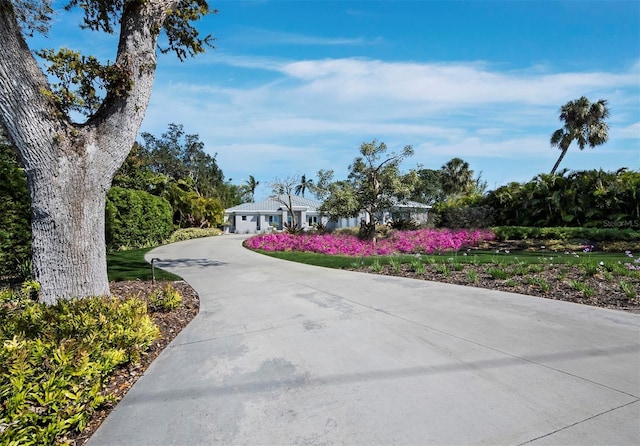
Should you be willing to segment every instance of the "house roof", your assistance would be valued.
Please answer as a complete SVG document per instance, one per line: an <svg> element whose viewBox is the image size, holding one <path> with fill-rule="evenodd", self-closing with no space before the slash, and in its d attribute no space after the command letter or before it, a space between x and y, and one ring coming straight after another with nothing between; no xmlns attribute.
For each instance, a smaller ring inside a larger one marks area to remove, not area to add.
<svg viewBox="0 0 640 446"><path fill-rule="evenodd" d="M270 197L265 200L253 203L244 203L234 207L226 209L224 213L247 212L276 212L287 207L283 204L288 201L287 196L281 195L277 197ZM306 208L307 213L317 211L321 204L320 202L307 198L293 195L291 198L292 205L294 209L301 208Z"/></svg>
<svg viewBox="0 0 640 446"><path fill-rule="evenodd" d="M393 200L394 202L394 207L400 209L406 208L417 209L430 209L433 207L430 205L426 205L426 204L414 201L406 200L408 201L403 201Z"/></svg>
<svg viewBox="0 0 640 446"><path fill-rule="evenodd" d="M265 200L253 203L244 203L234 207L226 209L225 213L229 214L239 212L258 212L262 213L269 212L277 212L287 207L283 204L289 200L284 194L277 197L270 197ZM294 210L299 210L305 207L307 212L316 212L322 203L308 198L292 195L291 200ZM413 201L396 201L393 207L399 209L431 209L432 206Z"/></svg>

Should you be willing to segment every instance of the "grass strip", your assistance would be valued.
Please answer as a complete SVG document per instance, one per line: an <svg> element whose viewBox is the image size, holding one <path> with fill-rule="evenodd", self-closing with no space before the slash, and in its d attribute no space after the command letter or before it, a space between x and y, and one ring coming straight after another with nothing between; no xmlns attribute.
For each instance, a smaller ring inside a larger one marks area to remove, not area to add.
<svg viewBox="0 0 640 446"><path fill-rule="evenodd" d="M110 281L141 280L145 281L152 280L152 273L151 266L144 258L145 254L154 248L142 248L138 249L112 252L107 254L108 277ZM156 280L166 280L171 281L182 280L179 276L160 269L156 267L155 272Z"/></svg>

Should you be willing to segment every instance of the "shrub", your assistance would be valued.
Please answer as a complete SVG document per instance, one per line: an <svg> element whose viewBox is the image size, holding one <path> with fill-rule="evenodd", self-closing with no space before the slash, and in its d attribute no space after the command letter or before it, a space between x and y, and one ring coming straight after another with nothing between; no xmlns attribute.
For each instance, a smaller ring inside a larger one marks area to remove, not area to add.
<svg viewBox="0 0 640 446"><path fill-rule="evenodd" d="M386 224L392 229L399 230L414 230L418 229L420 225L414 220L410 218L399 218L391 221Z"/></svg>
<svg viewBox="0 0 640 446"><path fill-rule="evenodd" d="M117 367L131 361L136 361L158 336L159 331L147 314L145 302L135 298L122 301L115 298L89 298L71 301L62 300L52 307L39 303L32 298L33 285L29 285L22 290L15 292L5 290L0 293L0 333L2 340L0 347L0 416L3 444L33 444L52 445L68 431L83 429L94 410L113 398L103 394L103 385L111 372Z"/></svg>
<svg viewBox="0 0 640 446"><path fill-rule="evenodd" d="M221 230L217 228L182 228L175 231L165 242L167 243L171 243L193 239L200 238L216 236L223 234Z"/></svg>
<svg viewBox="0 0 640 446"><path fill-rule="evenodd" d="M21 167L16 155L11 146L0 143L0 203L0 277L5 276L20 279L25 279L31 276L31 269L29 261L31 256L30 200L25 173Z"/></svg>
<svg viewBox="0 0 640 446"><path fill-rule="evenodd" d="M497 240L525 240L529 239L548 240L552 239L565 241L570 240L582 240L594 242L613 241L640 241L640 231L631 229L601 228L563 227L550 227L546 228L534 227L510 226L501 226L492 228Z"/></svg>
<svg viewBox="0 0 640 446"><path fill-rule="evenodd" d="M167 284L164 288L154 291L149 298L149 303L154 311L167 312L179 308L182 303L182 296L171 284Z"/></svg>
<svg viewBox="0 0 640 446"><path fill-rule="evenodd" d="M493 225L493 208L486 206L462 206L460 207L444 207L439 212L439 220L438 224L440 227L455 228L487 228Z"/></svg>
<svg viewBox="0 0 640 446"><path fill-rule="evenodd" d="M125 189L118 187L113 187L107 195L106 212L106 236L107 248L112 250L124 247L131 248L136 248L157 245L166 239L173 230L171 205L164 199L142 191Z"/></svg>

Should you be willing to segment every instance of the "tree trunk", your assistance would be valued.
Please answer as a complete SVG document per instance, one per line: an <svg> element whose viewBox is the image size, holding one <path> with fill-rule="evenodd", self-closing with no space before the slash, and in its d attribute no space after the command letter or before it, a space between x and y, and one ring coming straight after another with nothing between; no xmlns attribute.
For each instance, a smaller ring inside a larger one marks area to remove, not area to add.
<svg viewBox="0 0 640 446"><path fill-rule="evenodd" d="M41 300L50 304L61 298L67 299L109 294L104 227L105 198L113 177L131 149L149 102L155 71L155 49L159 30L175 0L153 0L129 5L123 12L116 64L130 74L131 87L125 94L108 92L99 110L84 124L73 124L48 93L49 87L46 77L33 57L23 37L10 1L0 0L0 118L6 134L18 150L26 171L32 202L32 225L34 277L41 285Z"/></svg>
<svg viewBox="0 0 640 446"><path fill-rule="evenodd" d="M562 149L561 153L558 159L552 169L550 173L550 175L554 175L561 162L566 154L568 150L568 148L564 148L566 149Z"/></svg>
<svg viewBox="0 0 640 446"><path fill-rule="evenodd" d="M79 157L58 157L58 164L44 171L39 175L29 174L29 181L32 200L32 224L34 277L41 285L41 300L47 303L55 303L58 298L97 296L109 294L105 242L105 200L110 181L106 168L98 168L94 166L87 170L82 167L87 161Z"/></svg>

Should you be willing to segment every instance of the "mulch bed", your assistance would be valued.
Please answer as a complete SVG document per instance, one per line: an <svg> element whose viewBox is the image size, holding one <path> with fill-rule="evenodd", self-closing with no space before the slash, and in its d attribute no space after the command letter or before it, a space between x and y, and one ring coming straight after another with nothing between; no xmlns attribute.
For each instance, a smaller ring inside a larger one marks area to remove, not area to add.
<svg viewBox="0 0 640 446"><path fill-rule="evenodd" d="M634 312L640 312L640 275L628 276L623 279L634 287L636 298L630 300L620 286L619 279L608 280L601 272L588 277L581 268L569 265L561 265L547 266L540 272L534 274L518 275L513 274L507 279L493 279L487 270L491 265L473 265L463 264L461 270L457 271L450 267L446 273L437 271L435 265L426 265L424 274L415 273L409 264L402 264L397 272L393 270L391 266L385 265L378 273L367 267L352 270L363 272L397 276L497 290L577 303L606 308ZM593 296L587 297L582 291L572 288L572 281L578 281L594 290ZM527 278L532 276L546 282L550 288L545 291L538 285L528 283ZM476 280L470 279L474 271Z"/></svg>

